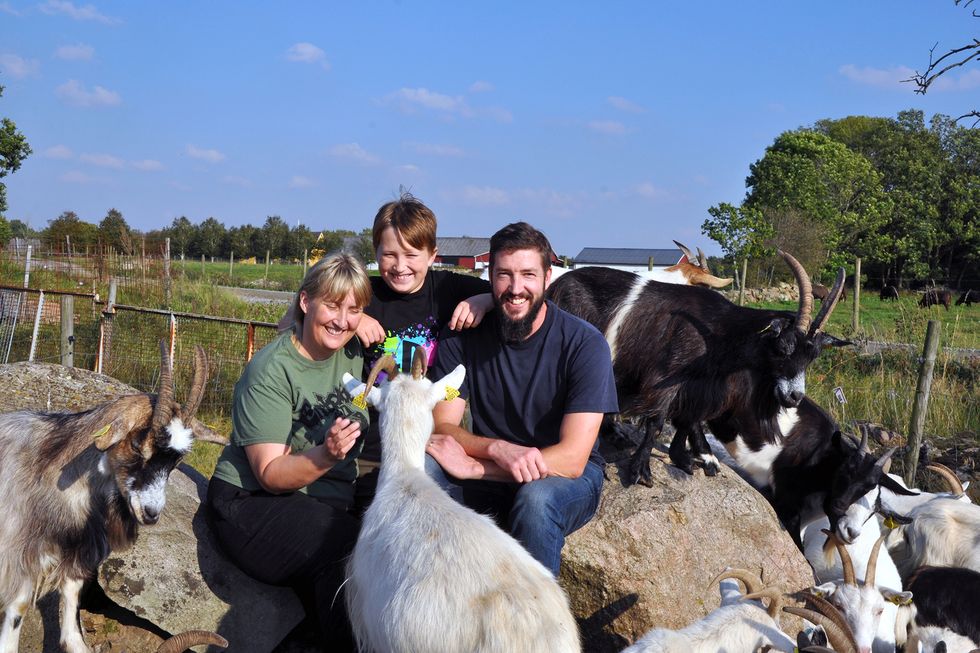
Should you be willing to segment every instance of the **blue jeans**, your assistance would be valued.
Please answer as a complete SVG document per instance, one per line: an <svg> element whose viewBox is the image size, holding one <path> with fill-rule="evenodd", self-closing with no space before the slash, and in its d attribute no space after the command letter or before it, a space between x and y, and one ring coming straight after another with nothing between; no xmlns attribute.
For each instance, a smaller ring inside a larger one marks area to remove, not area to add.
<svg viewBox="0 0 980 653"><path fill-rule="evenodd" d="M529 553L558 577L561 551L566 537L589 521L598 508L603 479L603 469L590 459L579 479L551 477L525 483L473 480L462 481L448 475L431 456L426 455L425 467L427 474L455 500L481 513L492 515L498 524L522 544Z"/></svg>

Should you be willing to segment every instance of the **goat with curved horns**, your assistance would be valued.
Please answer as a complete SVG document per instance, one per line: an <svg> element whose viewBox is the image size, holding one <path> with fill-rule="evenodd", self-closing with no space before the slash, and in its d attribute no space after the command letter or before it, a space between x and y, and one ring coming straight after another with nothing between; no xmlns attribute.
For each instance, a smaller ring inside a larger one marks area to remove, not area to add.
<svg viewBox="0 0 980 653"><path fill-rule="evenodd" d="M399 374L391 356L382 357L370 372L366 385L345 374L345 387L354 396L364 397L379 410L381 439L384 452L376 496L364 516L361 530L348 566L347 605L360 650L382 653L493 653L573 653L580 650L578 631L566 596L550 572L490 519L453 500L424 472L425 448L433 428L432 408L462 384L466 369L461 365L436 383L425 378L425 353L419 347L413 360L412 375ZM388 374L388 381L377 389L372 385L383 368Z"/></svg>
<svg viewBox="0 0 980 653"><path fill-rule="evenodd" d="M0 653L17 653L21 621L29 604L50 588L59 587L62 599L60 644L67 653L90 653L79 629L77 614L79 593L85 580L92 577L110 551L126 548L136 540L138 526L157 523L166 502L165 486L171 472L191 447L196 434L208 434L208 429L193 418L203 396L207 375L207 358L202 347L196 347L192 386L182 407L175 402L170 357L165 344L161 342L160 388L157 395L142 394L125 396L80 413L46 413L22 411L0 415L0 497L4 497L5 514L0 523L0 603L5 609L0 639Z"/></svg>
<svg viewBox="0 0 980 653"><path fill-rule="evenodd" d="M798 313L740 307L709 289L648 281L629 272L604 268L584 268L567 273L551 285L546 296L562 308L586 320L603 332L610 346L622 414L641 418L646 432L630 464L630 481L650 482L649 461L654 442L667 418L677 430L669 451L672 462L687 473L693 472L691 453L699 458L708 474L716 474L719 467L700 426L708 419L751 419L762 425L768 442L777 442L779 407L796 407L804 397L804 371L824 347L842 342L822 332L843 288L844 272L841 268L831 293L814 319L810 278L797 260L786 252L778 252L794 273L799 289ZM692 452L688 453L685 441L690 443Z"/></svg>

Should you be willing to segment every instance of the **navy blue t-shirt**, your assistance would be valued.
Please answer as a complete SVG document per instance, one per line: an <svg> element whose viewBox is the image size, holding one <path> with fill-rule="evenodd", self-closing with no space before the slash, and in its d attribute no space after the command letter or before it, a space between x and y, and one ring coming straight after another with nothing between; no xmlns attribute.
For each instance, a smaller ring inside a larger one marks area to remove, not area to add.
<svg viewBox="0 0 980 653"><path fill-rule="evenodd" d="M548 300L545 322L536 332L520 344L506 344L500 339L496 324L500 311L490 311L478 327L460 332L443 330L433 378L440 378L463 362L467 374L459 394L469 401L474 434L502 439L525 446L542 448L558 444L562 419L567 412L613 413L619 410L609 347L601 333L590 324L562 310ZM598 459L597 446L593 450L593 459Z"/></svg>

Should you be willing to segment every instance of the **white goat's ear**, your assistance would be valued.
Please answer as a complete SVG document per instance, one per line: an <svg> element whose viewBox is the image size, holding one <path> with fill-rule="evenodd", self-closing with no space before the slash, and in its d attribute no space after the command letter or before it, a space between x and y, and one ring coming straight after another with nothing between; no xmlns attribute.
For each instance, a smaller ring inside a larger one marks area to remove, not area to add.
<svg viewBox="0 0 980 653"><path fill-rule="evenodd" d="M365 408L367 403L378 407L381 400L381 393L378 387L372 387L365 397L364 395L366 388L366 384L352 376L350 373L345 373L342 378L342 381L345 389L352 398L352 402L357 406L361 408ZM366 403L362 407L360 403Z"/></svg>
<svg viewBox="0 0 980 653"><path fill-rule="evenodd" d="M880 588L880 591L884 599L889 602L899 606L909 605L912 601L913 596L912 592L906 591L897 591L886 588Z"/></svg>
<svg viewBox="0 0 980 653"><path fill-rule="evenodd" d="M832 582L828 582L808 588L810 593L820 598L825 598L831 595L836 591L837 587L836 583Z"/></svg>
<svg viewBox="0 0 980 653"><path fill-rule="evenodd" d="M440 380L435 382L429 391L430 401L433 405L441 400L450 400L459 396L459 390L464 380L466 371L463 365L459 364L454 370Z"/></svg>

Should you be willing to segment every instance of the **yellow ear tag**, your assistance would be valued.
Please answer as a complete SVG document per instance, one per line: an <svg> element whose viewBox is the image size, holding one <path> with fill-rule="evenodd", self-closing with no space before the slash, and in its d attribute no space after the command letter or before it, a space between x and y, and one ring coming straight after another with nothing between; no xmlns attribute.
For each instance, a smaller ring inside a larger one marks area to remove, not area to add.
<svg viewBox="0 0 980 653"><path fill-rule="evenodd" d="M460 392L456 389L452 387L447 385L446 388L445 400L450 401L460 396Z"/></svg>
<svg viewBox="0 0 980 653"><path fill-rule="evenodd" d="M891 516L887 516L883 521L884 526L889 529L896 529L899 525L895 519Z"/></svg>
<svg viewBox="0 0 980 653"><path fill-rule="evenodd" d="M105 435L110 431L111 425L107 424L101 429L97 432L92 435L92 439L97 439Z"/></svg>
<svg viewBox="0 0 980 653"><path fill-rule="evenodd" d="M358 395L352 400L353 405L359 409L364 410L367 408L367 404L366 399L367 391Z"/></svg>

